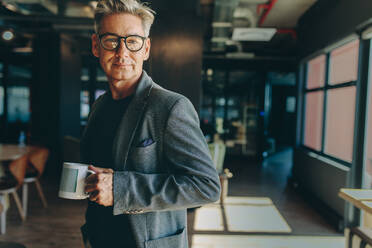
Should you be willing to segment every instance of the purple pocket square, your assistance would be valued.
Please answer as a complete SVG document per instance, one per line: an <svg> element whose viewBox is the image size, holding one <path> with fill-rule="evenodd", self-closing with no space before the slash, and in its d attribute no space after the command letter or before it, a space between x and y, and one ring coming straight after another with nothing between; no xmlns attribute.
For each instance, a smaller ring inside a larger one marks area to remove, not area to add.
<svg viewBox="0 0 372 248"><path fill-rule="evenodd" d="M154 143L154 140L151 138L147 138L149 139L145 139L138 144L137 147L146 147Z"/></svg>

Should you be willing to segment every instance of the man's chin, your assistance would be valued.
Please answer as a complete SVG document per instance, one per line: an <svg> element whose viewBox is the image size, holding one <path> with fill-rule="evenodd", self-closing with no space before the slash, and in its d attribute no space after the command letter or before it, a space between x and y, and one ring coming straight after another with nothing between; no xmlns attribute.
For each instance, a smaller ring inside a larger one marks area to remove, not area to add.
<svg viewBox="0 0 372 248"><path fill-rule="evenodd" d="M133 73L121 73L117 74L112 75L112 77L111 78L116 81L126 81L131 79L132 77L133 79Z"/></svg>

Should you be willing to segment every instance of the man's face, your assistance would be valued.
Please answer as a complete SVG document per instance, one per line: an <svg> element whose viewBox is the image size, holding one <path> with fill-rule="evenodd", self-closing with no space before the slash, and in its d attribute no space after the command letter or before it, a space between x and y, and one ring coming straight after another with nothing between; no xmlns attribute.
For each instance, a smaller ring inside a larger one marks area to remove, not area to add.
<svg viewBox="0 0 372 248"><path fill-rule="evenodd" d="M98 36L94 33L92 36L92 51L94 55L99 58L100 63L108 78L109 82L114 83L117 81L122 81L132 83L136 82L141 75L142 72L143 62L148 59L150 50L150 40L146 38L145 43L141 50L134 52L128 50L124 43L124 39L121 39L119 47L115 50L112 51L106 50L101 46ZM99 34L111 33L120 36L137 35L144 36L144 31L142 25L142 20L138 17L131 14L113 14L106 16L102 19Z"/></svg>

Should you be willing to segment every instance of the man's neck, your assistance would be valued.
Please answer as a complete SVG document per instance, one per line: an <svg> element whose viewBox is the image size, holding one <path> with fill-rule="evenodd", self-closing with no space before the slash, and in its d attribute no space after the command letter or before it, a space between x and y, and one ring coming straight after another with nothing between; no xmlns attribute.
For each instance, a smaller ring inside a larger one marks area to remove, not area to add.
<svg viewBox="0 0 372 248"><path fill-rule="evenodd" d="M141 76L141 74L139 77L131 82L127 82L119 80L113 80L115 79L110 80L109 85L109 86L112 96L113 99L116 100L122 99L127 97L131 95L135 92L137 84L139 83Z"/></svg>

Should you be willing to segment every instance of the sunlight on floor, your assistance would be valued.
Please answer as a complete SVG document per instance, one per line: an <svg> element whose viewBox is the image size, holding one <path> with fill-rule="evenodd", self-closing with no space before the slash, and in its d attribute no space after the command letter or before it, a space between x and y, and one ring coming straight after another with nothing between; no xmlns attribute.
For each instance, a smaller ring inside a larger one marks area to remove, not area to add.
<svg viewBox="0 0 372 248"><path fill-rule="evenodd" d="M345 248L345 238L342 236L298 236L290 235L291 229L270 198L262 197L227 197L223 205L219 203L204 206L196 210L195 216L194 227L192 235L192 248L316 248ZM284 235L270 235L270 233L275 234L286 234ZM261 232L262 235L256 234Z"/></svg>
<svg viewBox="0 0 372 248"><path fill-rule="evenodd" d="M194 231L216 231L239 232L253 232L276 233L290 233L291 229L283 217L269 198L234 197L227 197L227 198L222 208L220 204L210 204L196 210L194 226ZM224 217L227 220L224 226Z"/></svg>
<svg viewBox="0 0 372 248"><path fill-rule="evenodd" d="M307 236L292 236L288 235L284 236L254 235L248 235L244 236L240 235L193 235L192 248L345 248L345 237L329 237Z"/></svg>

